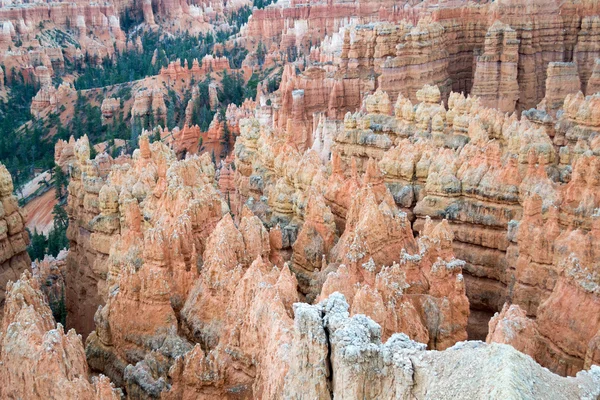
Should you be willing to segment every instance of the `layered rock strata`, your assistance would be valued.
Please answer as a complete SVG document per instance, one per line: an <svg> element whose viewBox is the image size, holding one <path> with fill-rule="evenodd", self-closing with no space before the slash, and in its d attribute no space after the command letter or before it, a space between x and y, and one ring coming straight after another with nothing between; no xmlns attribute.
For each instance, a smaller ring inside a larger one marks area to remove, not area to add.
<svg viewBox="0 0 600 400"><path fill-rule="evenodd" d="M538 109L542 109L554 117L556 117L556 111L562 108L566 96L570 94L576 94L581 91L581 83L579 78L577 65L574 63L563 63L551 62L548 66L547 75L545 96L542 102L538 105Z"/></svg>
<svg viewBox="0 0 600 400"><path fill-rule="evenodd" d="M305 70L297 84L287 84L281 94L283 119L279 126L283 128L292 114L292 91L305 90L303 100L297 106L303 106L309 122L316 111L331 115L348 106L358 94L360 104L365 94L379 88L387 91L393 102L400 93L415 102L415 93L424 84L437 84L445 102L450 90L481 96L483 105L497 107L503 112L523 111L534 107L544 99L548 65L553 62L574 62L579 65L577 73L584 89L592 78L598 49L593 38L597 37L598 6L592 2L578 5L545 1L525 5L512 1L473 4L456 2L406 2L401 6L381 3L379 16L370 13L370 6L336 3L321 4L310 1L302 4L272 6L255 12L244 33L247 47L254 51L259 45L284 55L292 49L309 57L312 63L294 63L301 70ZM332 13L322 19L304 13L312 9L323 11L322 7ZM311 81L311 88L328 88L322 92L307 92L303 82L305 74ZM329 96L329 101L323 101L323 93Z"/></svg>
<svg viewBox="0 0 600 400"><path fill-rule="evenodd" d="M519 86L517 81L518 65L518 52L519 42L516 32L509 26L497 21L489 29L486 36L483 54L477 57L477 62L471 94L480 98L483 106L497 109L503 112L514 112L519 93Z"/></svg>
<svg viewBox="0 0 600 400"><path fill-rule="evenodd" d="M600 92L600 59L596 59L593 69L592 75L591 75L586 88L586 94L591 95Z"/></svg>

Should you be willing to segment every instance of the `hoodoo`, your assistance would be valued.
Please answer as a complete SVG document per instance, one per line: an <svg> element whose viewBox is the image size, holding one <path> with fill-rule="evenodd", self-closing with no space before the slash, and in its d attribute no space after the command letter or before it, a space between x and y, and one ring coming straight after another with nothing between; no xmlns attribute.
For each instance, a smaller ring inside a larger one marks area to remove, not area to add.
<svg viewBox="0 0 600 400"><path fill-rule="evenodd" d="M600 4L596 0L396 1L334 0L134 1L130 0L21 2L4 0L0 10L0 399L229 399L600 399Z"/></svg>

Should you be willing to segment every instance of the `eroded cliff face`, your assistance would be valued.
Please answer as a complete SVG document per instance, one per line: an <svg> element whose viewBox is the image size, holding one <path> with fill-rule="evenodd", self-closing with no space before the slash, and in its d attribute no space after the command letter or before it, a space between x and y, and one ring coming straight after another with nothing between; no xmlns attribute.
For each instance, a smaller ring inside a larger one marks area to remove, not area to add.
<svg viewBox="0 0 600 400"><path fill-rule="evenodd" d="M600 193L600 63L598 2L500 0L492 2L387 1L289 1L257 9L239 34L214 50L248 49L240 71L247 80L253 72L266 71L255 97L216 115L206 133L191 123L199 91L192 91L180 129L157 128L158 140L152 144L144 131L133 155L114 158L103 152L91 160L88 137L57 142L54 161L70 176L68 204L70 252L38 262L15 283L9 284L0 344L0 397L118 398L110 382L135 399L372 398L597 398L600 392L600 283L599 276ZM45 20L43 4L11 5L0 10L7 17L0 31L0 84L10 84L12 65L22 65L25 79L41 85L30 107L33 115L44 116L76 94L71 84L52 87L52 76L85 52L102 57L125 48L117 14L128 7L141 8L144 22L139 29L195 33L227 28L230 15L248 2L145 1L140 2L86 3L56 3L47 28L35 27ZM165 116L167 92L182 93L209 74L217 74L208 89L208 105L216 111L222 71L233 71L228 58L208 56L190 63L173 60L155 76L133 83L134 97L123 109L134 118ZM5 257L0 270L0 280L14 280L29 263L25 251L27 239L9 180L0 170L0 198L5 215ZM71 22L81 50L73 46L54 50L38 35ZM121 99L105 97L101 110L106 121L120 113ZM77 328L65 334L53 305L65 301L68 328ZM7 47L24 38L32 45L28 52L9 52ZM109 376L90 380L90 370ZM226 121L230 142L222 141ZM488 344L464 340L487 338Z"/></svg>
<svg viewBox="0 0 600 400"><path fill-rule="evenodd" d="M190 2L185 0L144 1L114 0L99 3L85 0L24 3L18 0L5 0L0 10L0 62L4 67L7 83L11 82L15 75L21 73L26 81L43 83L45 77L61 76L65 72L69 74L69 65L77 64L86 67L99 67L103 59L117 56L125 50L138 48L142 45L139 37L135 40L126 36L132 32L124 32L121 27L122 17L136 22L135 31L159 31L174 34L186 32L192 35L230 29L227 16L250 4L247 0ZM46 73L40 74L41 69Z"/></svg>
<svg viewBox="0 0 600 400"><path fill-rule="evenodd" d="M483 54L477 57L477 65L475 69L473 84L471 94L480 97L482 105L504 112L513 112L519 96L519 88L517 79L518 71L518 50L520 42L517 38L517 33L509 26L497 21L487 30Z"/></svg>
<svg viewBox="0 0 600 400"><path fill-rule="evenodd" d="M5 1L0 10L0 20L2 20L2 33L0 37L0 59L6 70L8 83L13 79L13 74L21 73L26 81L43 83L45 77L54 76L65 71L65 63L85 63L86 54L90 55L89 60L97 59L98 65L104 57L109 57L126 48L126 37L119 24L119 14L122 9L116 2L107 2L102 4L86 1L39 3L23 4L17 1ZM42 69L45 73L39 73Z"/></svg>
<svg viewBox="0 0 600 400"><path fill-rule="evenodd" d="M424 396L445 391L455 397L466 396L466 375L481 374L471 392L501 397L540 396L552 389L566 398L596 395L597 369L561 380L508 346L456 343L475 338L509 344L560 375L572 375L600 361L600 332L597 271L599 133L598 96L590 92L598 85L597 4L550 1L470 3L384 2L277 3L255 13L235 41L253 51L261 41L267 67L281 67L281 84L275 92L259 84L256 100L228 107L225 116L233 141L222 144L223 121L216 117L206 133L191 124L195 92L187 105L186 124L173 130L159 129L160 141L150 144L145 132L134 155L113 159L104 152L90 161L87 137L57 144L56 162L71 174L68 204L70 249L64 268L68 320L86 339L87 362L135 398L300 398ZM176 61L138 87L132 106L132 117L165 114L164 87L178 90L209 73L230 70L228 59L209 56L190 65ZM189 22L176 14L199 16L190 5L177 2L144 5L144 23L151 27L166 16L175 30ZM46 86L34 102L33 111L58 104L57 93ZM494 386L483 374L509 364L502 386ZM115 98L102 105L106 118L112 118L118 104ZM241 71L250 73L259 59L250 52ZM211 150L223 155L215 167L209 158ZM215 106L216 84L209 88L209 104ZM46 82L52 74L40 67L37 75ZM593 316L573 311L581 303ZM235 143L232 157L224 150ZM436 379L448 373L457 379Z"/></svg>
<svg viewBox="0 0 600 400"><path fill-rule="evenodd" d="M384 338L400 330L434 348L444 349L465 338L469 309L461 270L464 263L456 259L451 246L453 235L445 220L436 226L428 220L422 236L416 241L407 214L398 209L374 161L368 162L361 180L356 183L357 195L347 206L344 222L339 229L325 192L327 171L316 152L311 150L298 166L286 164L301 174L278 179L282 188L290 184L304 199L301 207L291 209L274 191L271 197L278 212L273 215L261 214L261 206L238 198L239 210L229 208L225 193L236 193L223 183L223 192L217 190L216 172L208 154L177 160L174 151L161 142L149 143L146 134L140 137L140 147L132 156L112 159L104 153L90 161L87 137L57 145L57 158L71 173L68 204L70 251L64 269L66 276L68 323L93 330L86 339L86 356L91 369L102 372L134 398L184 398L194 395L207 398L276 398L282 395L292 360L288 351L294 338L294 303L321 301L337 290L347 293L354 314L366 314L385 324ZM251 120L240 120L241 137L248 139L244 132L254 126ZM282 142L280 157L285 157L290 146ZM88 311L95 308L90 324Z"/></svg>
<svg viewBox="0 0 600 400"><path fill-rule="evenodd" d="M514 289L514 301L521 305L518 315L506 314L504 308L500 315L495 316L490 324L511 325L516 318L519 325L528 327L508 333L501 329L499 334L493 333L499 329L490 329L487 341L517 342L516 348L525 347L525 351L541 363L562 374L571 375L598 362L598 320L595 316L598 308L596 243L598 220L597 215L588 215L588 222L576 228L572 226L563 228L559 221L569 217L567 205L563 203L560 207L552 207L547 211L543 211L543 200L536 195L525 205L525 215L519 227L519 243L522 247L517 263L518 283ZM586 317L573 314L572 310L576 303L585 310ZM577 208L585 214L583 204L579 203ZM526 314L537 316L534 322ZM577 180L575 176L568 187ZM581 158L579 162L584 163L587 159Z"/></svg>
<svg viewBox="0 0 600 400"><path fill-rule="evenodd" d="M460 396L464 388L427 378L455 365L456 359L480 359L477 371L508 362L533 372L521 383L532 393L541 393L559 379L506 346L455 343L487 335L487 315L501 310L505 301L515 302L490 322L489 342L509 343L560 374L572 375L598 361L598 320L571 312L578 302L593 310L598 300L595 279L596 196L595 113L581 114L577 110L594 108L596 96L568 95L556 121L542 109L529 111L521 119L482 106L479 99L451 93L445 107L438 87L428 85L417 92L418 105L400 95L394 105L381 89L365 99L364 110L346 116L343 123L326 126L322 117L315 146L301 153L294 143L295 133L266 125L255 118L240 119L234 159L224 161L218 174L208 154L178 160L174 151L161 142L149 143L145 134L133 156L113 160L103 153L90 161L86 138L57 145L57 156L72 173L69 201L71 251L66 266L67 303L71 314L88 317L83 306L95 309L85 351L90 367L105 374L134 398L275 398L299 392L299 379L311 379L315 396L384 396L411 392L418 397L435 390L449 390ZM342 308L345 318L360 323L372 346L393 346L389 357L399 357L405 343L420 361L410 361L422 373L399 376L384 360L368 358L361 373L344 364L345 350L339 350L327 308ZM567 398L595 389L595 372L585 373L559 384ZM378 375L382 385L361 385ZM306 333L306 329L326 329L325 333ZM303 320L304 311L318 319ZM425 347L445 351L427 354ZM551 120L554 136L546 133ZM403 384L391 389L387 381ZM88 292L96 295L93 307ZM515 394L498 391L500 397Z"/></svg>
<svg viewBox="0 0 600 400"><path fill-rule="evenodd" d="M322 287L343 292L353 308L353 299L359 293L361 312L370 315L386 329L386 321L391 321L386 306L377 307L379 294L372 292L380 266L398 262L396 243L411 256L417 247L410 230L425 234L428 219L447 219L452 255L465 261L462 275L470 307L469 338L486 338L489 318L508 301L519 305L529 315L556 320L563 306L557 300L545 307L565 272L565 260L572 255L570 234L591 241L597 204L597 146L596 97L570 93L580 88L574 64L554 63L549 66L547 98L536 108L523 113L522 119L482 105L482 99L451 93L445 107L440 89L429 85L416 92L417 104L400 94L394 105L386 92L379 90L366 97L361 111L346 114L343 124L331 124L328 118L319 117L312 148L301 153L294 143L294 133L253 120L243 121L235 152L235 179L237 204L246 203L268 226L282 229L281 254L292 261L292 271L297 274L300 292L310 300L318 297L327 272L339 274ZM535 358L558 373L571 375L592 363L595 352L597 328L583 315L574 315L567 325L584 324L587 333L568 343L561 342L572 334L550 329L551 323L539 325L546 342ZM402 210L406 232L383 218L385 208L392 215ZM581 248L572 256L580 260L586 250L585 267L595 272L593 252ZM432 345L431 327L413 329L413 335ZM458 322L467 313L458 305L451 319ZM582 286L594 286L593 272ZM355 283L370 285L369 289L352 288ZM378 253L390 256L377 261ZM428 270L424 263L418 269Z"/></svg>
<svg viewBox="0 0 600 400"><path fill-rule="evenodd" d="M72 143L75 156L70 163L71 177L67 210L70 222L67 234L70 241L71 251L67 260L67 307L69 314L68 325L75 327L86 336L94 327L93 316L98 306L105 303L109 296L109 288L120 280L123 258L139 266L146 258L177 275L176 280L184 280L184 276L195 273L197 259L192 257L194 245L201 252L208 236L223 212L223 202L213 186L215 172L208 153L178 162L173 152L160 142L150 145L145 135L140 148L132 158L122 157L113 161L106 153L101 154L94 160L89 160L89 145L86 137ZM175 243L168 242L168 247L161 247L166 237L170 237L175 232L194 233L193 243L184 243L180 254L173 254L174 260L164 254L167 249L174 249ZM148 223L157 210L163 211L166 202L170 203L167 215L158 215ZM166 178L170 174L178 177L176 181ZM63 149L63 158L70 150ZM179 282L178 286L181 291L185 290ZM155 246L157 240L161 246Z"/></svg>
<svg viewBox="0 0 600 400"><path fill-rule="evenodd" d="M167 372L161 370L164 352L153 352L134 367L128 366L124 375L137 385L128 384L128 397L173 399L186 398L355 398L435 397L449 395L455 398L485 397L489 398L542 397L550 393L565 399L593 398L600 395L600 373L597 366L569 378L556 376L510 346L477 342L461 342L443 351L425 351L425 344L413 341L404 333L395 333L385 340L380 325L363 314L354 315L343 294L334 292L315 305L300 303L294 294L297 282L287 267L271 269L259 256L244 271L229 299L222 318L229 321L217 347L209 351L199 343L177 358ZM0 359L4 368L0 370L1 394L5 397L119 399L121 395L104 375L90 380L80 336L72 330L65 335L61 324L55 329L50 310L36 280L26 271L18 282L8 284L4 319L0 335ZM153 374L168 375L168 380L161 378L153 380ZM222 230L233 221L224 217Z"/></svg>
<svg viewBox="0 0 600 400"><path fill-rule="evenodd" d="M5 294L4 289L9 281L16 281L22 272L30 266L31 262L30 258L26 250L29 243L29 236L25 228L26 215L24 211L19 207L17 199L13 194L14 188L12 178L4 165L0 163L0 202L2 206L0 210L0 319L2 319L2 311L4 310Z"/></svg>
<svg viewBox="0 0 600 400"><path fill-rule="evenodd" d="M329 2L325 4L311 1L272 5L256 11L243 32L245 46L254 52L259 44L268 49L274 64L284 67L281 91L271 99L279 127L297 130L298 136L316 118L313 114L322 113L330 117L357 109L368 94L379 88L387 92L394 103L400 94L416 102L416 93L425 84L438 85L445 104L451 91L479 96L483 106L496 108L503 112L520 112L533 108L545 98L547 76L559 79L554 68L547 72L552 63L573 62L577 64L576 75L587 95L593 94L596 80L594 72L599 49L594 39L597 35L598 5L593 2L572 3L543 0L525 4L514 1L471 3L459 2L407 1L399 3ZM297 70L280 59L291 52L309 57L310 63L296 62ZM303 150L311 145L309 135L295 142ZM245 60L248 66L260 67L251 56ZM557 95L550 93L550 100Z"/></svg>
<svg viewBox="0 0 600 400"><path fill-rule="evenodd" d="M82 305L97 308L91 323L94 330L86 339L86 356L91 367L104 373L132 397L155 398L172 388L174 398L188 391L187 385L207 386L207 396L241 390L249 397L275 384L272 377L286 373L264 360L281 357L277 354L263 355L264 344L254 338L265 334L264 327L273 327L275 335L289 336L287 326L292 324L291 304L298 300L295 279L286 266L274 267L270 262L270 237L259 219L246 209L238 226L233 223L225 198L216 191L215 170L207 153L201 157L190 155L178 162L175 153L160 142L149 144L146 136L141 136L140 147L131 158L91 160L84 157L88 152L85 138L74 143L75 159L72 164L72 176L69 201L70 230L71 250L67 263L67 273L74 277L88 276L89 280L72 281L67 277L69 322L83 324L74 317L89 317ZM204 383L194 380L185 369L188 362L207 362L216 357L213 376ZM287 316L289 322L278 328L273 309ZM85 182L92 178L96 179L97 194L86 189ZM248 369L245 374L234 373L238 363ZM271 302L274 296L283 296L280 308ZM274 286L263 293L254 293L263 290L265 281ZM266 375L255 379L259 364ZM246 328L239 327L239 320L248 319ZM89 292L96 294L96 304L91 303ZM256 304L257 309L248 309L247 304ZM87 259L79 260L80 254L87 254ZM251 301L255 296L264 304Z"/></svg>
<svg viewBox="0 0 600 400"><path fill-rule="evenodd" d="M56 325L45 297L41 292L39 281L26 270L17 281L8 283L6 290L6 301L4 305L4 316L0 332L0 398L55 399L89 399L116 400L121 398L121 392L115 388L105 376L91 378L86 360L81 336L71 329L66 334L61 324Z"/></svg>
<svg viewBox="0 0 600 400"><path fill-rule="evenodd" d="M449 395L455 398L485 397L490 398L537 397L551 393L562 398L579 398L598 395L600 378L598 368L579 373L576 378L561 378L542 368L529 357L506 345L498 344L487 345L480 342L462 342L444 351L432 352L425 350L425 345L411 340L404 334L395 334L385 341L382 337L382 328L370 318L360 314L351 316L350 307L341 293L336 292L316 305L297 303L293 304L294 321L285 317L267 328L267 332L279 332L282 325L286 326L287 335L260 335L257 339L269 349L275 348L285 351L285 357L268 358L269 367L258 371L257 380L268 375L268 384L258 387L255 380L253 396L264 398L330 399L335 398L389 398L404 397L425 398L430 395L441 397ZM174 383L170 392L163 394L163 398L208 398L219 395L225 398L247 398L243 386L238 386L236 391L215 392L214 381L224 376L222 370L216 370L221 357L240 356L234 352L204 354L199 345L175 364L170 373ZM260 294L252 307L263 307ZM242 328L239 339L243 338L246 330ZM253 270L253 265L246 274Z"/></svg>

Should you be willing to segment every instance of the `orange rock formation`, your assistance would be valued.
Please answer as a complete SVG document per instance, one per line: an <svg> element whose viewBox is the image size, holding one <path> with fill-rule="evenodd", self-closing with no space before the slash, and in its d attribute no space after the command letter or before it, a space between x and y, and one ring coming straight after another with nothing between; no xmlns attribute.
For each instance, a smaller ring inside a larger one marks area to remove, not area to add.
<svg viewBox="0 0 600 400"><path fill-rule="evenodd" d="M54 386L34 382L26 371L44 350L44 335L60 337L62 359L45 368L77 396L116 396L105 377L89 384L87 367L106 375L131 398L189 399L312 398L597 398L600 388L600 213L600 63L598 2L517 1L471 2L449 1L333 1L292 0L257 9L236 37L215 46L215 55L242 45L250 51L241 70L246 78L259 69L267 74L253 99L216 115L206 133L191 122L199 90L193 91L180 128L158 130L161 139L151 144L145 131L134 154L114 159L103 152L91 161L88 137L56 143L55 160L70 176L68 206L70 251L54 260L48 258L34 264L34 280L27 273L9 289L0 347L0 383L11 382L8 397L30 396L30 386L51 397ZM220 72L232 70L227 58L207 56L200 62L171 62L159 75L137 83L131 118L164 118L166 89L180 90L214 72L218 79L209 86L209 107L216 109ZM247 1L196 3L168 0L156 3L140 2L144 29L201 32ZM61 57L32 45L40 60L26 64L26 76L42 84L31 111L43 115L60 103L67 86L53 90L50 79ZM44 295L52 305L65 292L68 324L86 337L84 364L80 337L54 327ZM27 20L12 27L3 24L0 48L26 32ZM12 245L13 236L24 243L17 252L7 252L8 267L24 256L26 238L20 229L4 238ZM83 44L100 30L87 31L88 17L75 19ZM104 99L101 112L109 119L120 107L118 99ZM16 329L35 329L22 335L23 341L11 334ZM105 16L127 4L106 5ZM10 215L21 216L15 205L5 221L10 232ZM71 362L76 376L61 368ZM487 344L464 340L486 338ZM40 281L51 283L40 293Z"/></svg>
<svg viewBox="0 0 600 400"><path fill-rule="evenodd" d="M4 306L5 298L4 288L9 281L16 281L22 272L30 266L31 262L30 258L26 251L29 241L29 236L25 228L26 216L23 210L19 207L17 199L13 194L14 187L10 174L4 165L0 163L0 202L2 206L0 212L0 306Z"/></svg>
<svg viewBox="0 0 600 400"><path fill-rule="evenodd" d="M18 281L8 283L6 290L7 295L4 307L4 317L0 331L0 398L17 398L40 399L44 398L116 400L121 398L119 391L115 389L105 376L90 378L81 336L71 329L66 334L62 325L55 325L52 313L40 289L40 285L27 270Z"/></svg>
<svg viewBox="0 0 600 400"><path fill-rule="evenodd" d="M312 63L299 75L283 72L279 127L285 127L289 118L293 118L296 126L303 117L310 122L314 112L327 112L329 116L358 108L365 95L379 87L386 91L394 103L399 93L415 102L415 93L426 83L439 86L444 102L451 90L480 96L483 105L497 107L503 112L521 111L535 107L544 98L548 65L552 62L575 62L578 66L577 74L584 89L591 80L591 95L596 80L594 76L595 60L600 54L596 41L598 7L593 1L577 5L544 0L525 5L515 1L474 3L450 1L441 3L431 1L395 3L391 2L365 3L312 2L272 6L256 11L244 32L247 48L255 50L259 43L272 52L285 54L292 49L311 56ZM295 101L292 92L303 89L303 96L298 92ZM297 110L292 113L294 101Z"/></svg>
<svg viewBox="0 0 600 400"><path fill-rule="evenodd" d="M379 295L371 288L376 284L380 266L395 262L394 236L378 236L391 229L377 229L373 226L380 217L354 206L353 197L363 208L372 203L358 193L372 190L373 209L403 210L406 228L425 234L427 218L446 220L453 237L451 248L456 257L464 260L464 284L471 309L468 335L472 338L483 338L488 334L487 319L508 301L518 304L529 316L536 316L541 344L536 346L535 359L557 372L570 375L594 363L597 329L582 313L559 323L574 327L580 334L550 328L568 307L555 297L578 286L564 283L557 289L564 273L564 261L572 250L560 250L564 255L558 258L556 251L565 247L565 235L574 230L582 237L571 242L582 243L592 232L594 210L599 207L595 171L597 167L596 138L600 130L594 113L597 96L560 93L557 76L573 76L571 65L563 65L569 72L561 75L562 64L551 64L548 82L548 97L539 109L526 111L521 119L484 106L478 98L450 93L446 107L441 101L441 90L430 85L416 92L418 104L400 95L393 106L386 92L379 90L365 98L363 110L347 115L332 133L326 131L326 120L321 117L312 134L317 145L303 153L297 152L296 131L279 130L276 120L271 128L255 120L243 121L235 152L235 180L238 204L245 203L270 226L280 225L283 255L292 259L292 269L297 275L301 292L310 300L318 296L322 285L325 296L336 290L343 292L352 308L355 295L365 299L358 304L377 304ZM387 329L387 306L359 308ZM460 300L448 320L466 325L466 300ZM364 233L354 233L357 215L364 219ZM579 263L594 272L594 255ZM328 152L320 157L325 142L324 131L332 141ZM424 329L415 328L410 337L423 339ZM329 284L322 271L334 272L343 262ZM547 105L558 104L564 95L564 106L554 112ZM377 261L378 248L391 258ZM416 244L400 245L413 255ZM341 238L333 248L329 243L337 234ZM369 290L351 286L364 281ZM321 216L315 217L312 211L318 203ZM364 266L372 266L377 273L367 274ZM446 291L442 297L461 299ZM585 302L598 300L591 293ZM579 286L594 286L586 281ZM586 279L595 283L593 274ZM436 345L446 347L442 339ZM357 237L367 238L363 244Z"/></svg>

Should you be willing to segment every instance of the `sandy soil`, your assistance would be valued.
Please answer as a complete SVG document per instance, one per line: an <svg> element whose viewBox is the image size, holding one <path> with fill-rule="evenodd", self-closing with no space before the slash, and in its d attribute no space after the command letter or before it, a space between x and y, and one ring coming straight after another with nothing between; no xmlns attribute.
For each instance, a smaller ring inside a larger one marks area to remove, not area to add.
<svg viewBox="0 0 600 400"><path fill-rule="evenodd" d="M53 225L53 217L52 212L54 205L58 203L55 197L55 189L48 190L49 191L27 203L24 208L27 212L27 219L26 226L32 233L36 228L38 232L42 232L47 235Z"/></svg>

